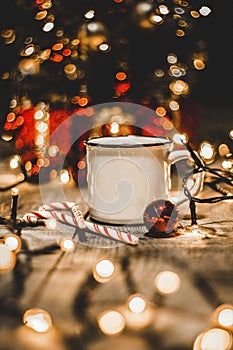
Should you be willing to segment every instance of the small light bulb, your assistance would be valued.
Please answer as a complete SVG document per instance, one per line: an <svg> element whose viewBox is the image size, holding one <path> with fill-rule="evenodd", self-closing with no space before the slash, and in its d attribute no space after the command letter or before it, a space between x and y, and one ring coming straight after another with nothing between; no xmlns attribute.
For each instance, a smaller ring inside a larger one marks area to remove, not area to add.
<svg viewBox="0 0 233 350"><path fill-rule="evenodd" d="M10 161L10 165L11 169L16 169L19 165L20 157L16 155L16 156L13 157Z"/></svg>
<svg viewBox="0 0 233 350"><path fill-rule="evenodd" d="M20 237L14 234L9 234L5 236L4 239L5 246L10 250L16 253L20 250L21 246L21 241Z"/></svg>
<svg viewBox="0 0 233 350"><path fill-rule="evenodd" d="M11 195L14 196L18 196L19 192L19 189L17 188L12 188L11 191Z"/></svg>
<svg viewBox="0 0 233 350"><path fill-rule="evenodd" d="M60 173L60 181L62 184L66 184L69 183L70 180L70 176L68 171L66 170L62 170Z"/></svg>
<svg viewBox="0 0 233 350"><path fill-rule="evenodd" d="M119 123L115 122L113 122L112 124L111 122L110 132L113 134L118 134L120 129Z"/></svg>
<svg viewBox="0 0 233 350"><path fill-rule="evenodd" d="M57 222L55 218L48 218L45 223L46 227L49 229L55 230L57 227Z"/></svg>
<svg viewBox="0 0 233 350"><path fill-rule="evenodd" d="M15 265L16 260L16 256L14 252L7 247L6 245L1 243L0 246L0 271L5 271L13 269Z"/></svg>
<svg viewBox="0 0 233 350"><path fill-rule="evenodd" d="M121 333L124 329L126 325L126 321L123 315L119 312L110 310L111 311L106 311L99 316L97 321L100 329L104 334L109 335L117 335Z"/></svg>
<svg viewBox="0 0 233 350"><path fill-rule="evenodd" d="M62 250L67 252L72 251L73 251L75 246L73 240L70 238L64 238L60 240L59 245L61 249Z"/></svg>
<svg viewBox="0 0 233 350"><path fill-rule="evenodd" d="M179 134L177 133L173 135L173 140L176 144L180 144L187 143L188 141L188 135L186 134Z"/></svg>
<svg viewBox="0 0 233 350"><path fill-rule="evenodd" d="M218 328L213 328L205 331L201 340L201 349L206 350L220 350L218 349L225 350L230 350L232 343L232 335L228 332L225 330Z"/></svg>
<svg viewBox="0 0 233 350"><path fill-rule="evenodd" d="M213 321L214 324L218 326L223 327L229 330L233 331L233 305L231 304L220 304L215 310L212 317Z"/></svg>
<svg viewBox="0 0 233 350"><path fill-rule="evenodd" d="M103 283L107 282L110 278L111 279L115 271L115 267L113 263L113 262L108 259L100 259L95 265L93 271L93 276L98 282Z"/></svg>
<svg viewBox="0 0 233 350"><path fill-rule="evenodd" d="M215 158L216 153L215 149L213 145L207 141L203 141L200 146L199 151L199 153L201 157L205 162L205 163L209 164L213 162Z"/></svg>
<svg viewBox="0 0 233 350"><path fill-rule="evenodd" d="M95 11L92 9L88 11L84 14L84 16L86 19L90 19L94 18L95 14Z"/></svg>
<svg viewBox="0 0 233 350"><path fill-rule="evenodd" d="M174 293L179 289L180 285L180 278L175 272L169 271L162 271L156 276L155 281L154 283L159 292L163 294L169 294Z"/></svg>
<svg viewBox="0 0 233 350"><path fill-rule="evenodd" d="M145 309L146 307L146 303L143 297L139 295L133 295L129 298L128 305L129 309L134 313L142 313Z"/></svg>
<svg viewBox="0 0 233 350"><path fill-rule="evenodd" d="M226 327L232 327L233 325L233 309L224 309L222 310L221 310L218 316L218 321L221 326Z"/></svg>
<svg viewBox="0 0 233 350"><path fill-rule="evenodd" d="M23 316L23 323L29 328L30 328L39 333L44 333L50 330L52 326L52 321L51 317L48 312L42 309L37 308L33 308L26 311Z"/></svg>

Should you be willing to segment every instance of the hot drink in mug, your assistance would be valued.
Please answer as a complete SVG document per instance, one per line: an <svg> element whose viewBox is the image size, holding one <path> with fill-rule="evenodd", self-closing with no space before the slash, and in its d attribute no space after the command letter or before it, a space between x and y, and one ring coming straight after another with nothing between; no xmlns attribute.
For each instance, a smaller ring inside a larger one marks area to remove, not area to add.
<svg viewBox="0 0 233 350"><path fill-rule="evenodd" d="M188 150L183 150L173 151L173 141L165 137L128 135L130 136L106 137L93 138L86 141L87 170L88 204L91 218L97 221L112 224L139 224L143 223L143 214L147 205L152 201L156 199L171 199L170 195L171 187L171 165L183 159L190 159L190 154ZM200 192L202 184L202 176L197 175L191 190L192 194ZM181 190L173 200L177 205L187 199Z"/></svg>

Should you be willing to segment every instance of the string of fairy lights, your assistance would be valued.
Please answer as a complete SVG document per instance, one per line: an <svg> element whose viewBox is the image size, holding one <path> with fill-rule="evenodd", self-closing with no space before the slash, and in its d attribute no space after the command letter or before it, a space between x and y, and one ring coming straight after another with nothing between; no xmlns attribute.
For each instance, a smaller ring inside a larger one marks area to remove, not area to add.
<svg viewBox="0 0 233 350"><path fill-rule="evenodd" d="M102 234L107 238L118 239L123 243L136 245L140 242L134 240L136 236L128 234L124 237L123 234L114 229L106 228L101 232L102 225L95 224L90 226L83 216L78 205L72 202L45 204L40 210L25 214L23 218L17 219L17 209L19 192L18 188L11 188L11 212L9 217L1 218L0 224L4 225L12 232L4 236L0 246L0 271L10 271L15 267L16 263L17 255L21 248L21 232L24 227L32 227L45 226L49 229L56 229L56 222L60 221L67 224L76 226L78 230L86 230L91 229L94 234ZM106 336L118 335L124 332L127 328L131 329L142 329L149 326L153 322L155 315L155 311L159 306L148 300L140 293L133 293L127 300L125 305L103 311L98 315L96 315L96 322L101 332ZM213 350L213 345L225 350L230 350L232 345L233 315L233 305L222 303L216 307L211 316L211 326L199 334L193 342L193 350ZM23 324L27 327L38 333L45 333L51 331L53 324L52 316L45 310L40 308L32 308L27 310L23 313L22 320ZM154 281L154 287L156 292L163 296L167 296L178 291L182 282L177 272L165 270L156 275ZM108 283L117 273L117 264L111 259L105 258L101 258L93 266L92 278L99 284ZM213 203L222 200L232 199L233 197L226 194L221 196L208 199L200 200L191 196L185 185L190 173L188 172L184 178L184 190L190 201L191 221L191 227L196 233L197 229L195 206L195 202ZM202 163L193 151L190 145L187 142L187 147L191 154L197 166L196 171L200 171L211 172L215 177L219 177L225 183L232 186L232 172L225 171L223 175L220 169L211 169ZM74 251L75 239L77 232L76 230L72 238L66 237L62 237L58 244L63 254ZM74 217L71 217L57 212L62 209L70 209ZM206 238L206 234L200 233L202 238ZM115 236L116 232L120 234Z"/></svg>
<svg viewBox="0 0 233 350"><path fill-rule="evenodd" d="M99 56L111 71L107 97L114 100L127 98L131 99L141 93L137 85L144 72L138 78L133 75L133 66L129 48L130 36L124 31L108 31L111 23L129 23L143 37L142 33L153 33L171 28L174 42L180 47L180 42L190 35L194 27L211 14L211 8L206 5L192 5L191 2L178 0L162 2L113 0L104 10L96 2L93 7L83 8L80 4L75 7L74 2L70 2L74 11L73 18L67 4L62 6L60 1L38 0L18 3L20 14L29 11L35 29L33 33L27 32L22 34L15 24L1 29L1 44L6 48L18 46L13 69L4 65L5 70L1 71L1 85L9 86L13 92L8 104L9 108L1 137L6 142L14 141L16 152L9 160L11 170L22 169L18 180L12 185L0 189L4 191L11 190L11 212L9 216L0 218L0 224L5 226L9 231L0 242L0 272L11 271L16 266L17 256L22 247L21 234L24 227L45 227L49 230L56 229L57 215L36 213L27 220L17 217L17 207L19 191L17 185L37 175L42 167L47 167L53 160L55 165L49 176L50 181L58 176L61 183L65 184L71 181L71 172L65 168L57 175L56 164L62 151L62 144L51 145L48 150L49 157L45 157L45 148L51 131L72 113L67 111L60 115L57 111L50 111L57 105L70 109L85 118L92 126L94 122L91 104L98 101L92 88L94 68L93 62L99 62ZM208 57L205 43L200 40L197 46L193 45L187 57L175 50L164 54L161 65L152 67L144 93L140 96L142 104L153 106L158 117L166 117L166 123L158 126L167 131L173 128L172 119L175 124L179 124L180 99L189 96L192 90L193 74L206 68ZM210 203L233 198L230 188L232 184L233 155L227 142L217 145L205 140L200 143L198 151L205 165L197 163L197 171L206 171L205 183L221 194L216 200L191 197L185 185L189 174L184 180L184 190L190 202L191 220L191 230L197 230L195 203ZM128 299L123 307L104 311L96 316L96 322L100 331L106 336L119 335L128 328L145 329L154 319L156 306L141 294L133 293ZM193 350L211 350L216 349L230 350L232 343L233 319L233 306L229 304L221 304L216 307L211 317L211 326L199 334L193 342ZM22 322L26 327L37 333L51 332L53 326L53 318L45 309L31 308L23 313ZM166 297L178 291L182 282L179 275L173 271L163 271L154 277L154 287L156 292ZM102 258L94 264L91 276L97 284L109 283L117 274L117 264L109 258ZM108 124L108 133L113 136L117 136L124 132L133 132L118 112L116 117L108 119L104 124ZM64 255L74 251L75 237L83 228L79 221L73 238L63 236L58 245ZM221 161L221 169L210 169L208 165L212 164L216 159ZM85 163L80 159L76 166L80 170L85 169ZM101 69L97 79L106 78ZM229 130L229 143L233 138L233 130ZM27 155L28 149L33 149L33 154ZM86 220L81 217L81 223L85 226ZM66 20L61 20L62 9ZM77 218L73 212L72 220ZM21 35L21 43L17 42Z"/></svg>
<svg viewBox="0 0 233 350"><path fill-rule="evenodd" d="M127 299L125 303L102 311L95 316L95 321L101 333L107 337L117 336L122 334L128 330L139 331L149 327L153 324L159 309L160 305L151 300L147 300L142 294L134 291ZM193 342L193 350L213 350L213 347L226 350L230 350L232 345L233 317L233 305L222 303L216 306L211 315L210 320L210 326L197 335ZM109 283L118 275L119 264L106 256L99 259L95 262L90 276L87 276L87 286L80 289L80 293L84 293L86 299L91 291L88 286L91 278L96 287ZM38 334L51 333L56 326L52 315L46 310L42 308L34 307L26 310L22 313L22 322L26 328ZM155 275L153 283L154 291L158 296L167 298L171 295L178 292L181 286L182 280L177 272L169 270L163 270ZM0 267L1 271L9 271L14 268L16 261L16 255L19 251L21 247L20 239L19 235L9 234L4 237L4 241L0 245ZM12 191L11 215L8 220L16 225L21 223L17 218L17 209L18 191L15 187ZM60 247L62 251L62 255L71 253L74 249L71 239L63 239L60 242ZM88 317L82 331L85 340L85 332L89 333L88 328L90 326ZM48 225L48 229L55 228L54 224ZM80 295L76 297L82 301L83 304L83 299ZM33 346L33 338L31 338L31 346ZM36 224L34 221L35 226L39 225L38 219ZM83 319L86 319L82 313Z"/></svg>

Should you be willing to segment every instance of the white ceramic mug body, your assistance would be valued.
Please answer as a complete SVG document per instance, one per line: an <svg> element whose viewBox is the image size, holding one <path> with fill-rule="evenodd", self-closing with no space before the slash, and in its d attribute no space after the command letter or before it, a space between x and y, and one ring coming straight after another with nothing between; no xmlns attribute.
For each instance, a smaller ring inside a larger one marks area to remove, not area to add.
<svg viewBox="0 0 233 350"><path fill-rule="evenodd" d="M173 146L172 142L169 138L128 135L130 136L110 137L103 137L91 139L86 142L87 160L88 205L91 218L105 223L120 224L143 223L143 214L148 203L155 199L167 198L170 190L170 166L168 159Z"/></svg>

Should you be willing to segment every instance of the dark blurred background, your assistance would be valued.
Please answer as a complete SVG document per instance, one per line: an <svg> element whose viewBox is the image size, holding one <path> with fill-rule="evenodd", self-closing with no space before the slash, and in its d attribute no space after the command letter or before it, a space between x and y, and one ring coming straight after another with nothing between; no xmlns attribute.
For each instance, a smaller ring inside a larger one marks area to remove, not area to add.
<svg viewBox="0 0 233 350"><path fill-rule="evenodd" d="M114 101L126 101L143 104L154 109L158 106L167 106L167 102L172 96L168 86L173 78L167 74L168 66L166 58L169 53L177 53L178 63L186 67L185 81L189 84L189 94L182 96L176 96L184 110L184 118L192 120L191 130L195 125L196 131L195 136L197 145L203 138L217 143L224 142L232 143L228 133L232 127L232 88L231 83L232 37L232 2L206 1L134 1L130 0L104 1L56 1L52 2L21 0L10 0L5 2L0 15L1 40L0 44L1 72L0 126L2 133L8 112L13 110L10 101L15 97L20 105L25 98L31 101L32 106L45 99L52 110L62 109L67 110L78 107L72 101L73 96L88 98L88 106L100 103ZM157 13L160 5L166 5L170 10L169 15L163 17L164 22L157 26L149 20L152 12ZM203 57L206 67L199 71L194 69L191 63L195 55ZM203 6L208 6L211 10L210 15L195 18L190 15L191 11L197 11ZM37 57L42 61L41 67L19 64L22 60ZM50 21L54 23L56 29L46 33L42 31L42 26ZM65 72L65 67L70 64L74 65L77 73L75 78ZM99 26L95 34L88 32L87 27L90 22L97 22ZM126 72L128 78L122 82L115 79L115 74L120 71ZM79 56L75 56L75 45L71 44L74 38L82 38L77 50ZM155 79L155 72L159 68L165 73L163 78ZM60 40L64 43L62 50L55 50L53 45ZM109 45L109 49L101 52L99 45L101 41ZM182 30L184 26L185 36L181 37L174 34L177 29ZM34 54L25 54L26 47L34 46ZM86 15L92 8L94 12L94 17ZM50 57L41 59L41 52ZM35 20L39 13L42 19ZM73 53L69 53L63 54L65 49ZM142 4L146 4L147 10L143 9ZM97 34L97 44L93 41ZM167 116L172 119L172 112ZM51 52L45 54L47 48ZM63 32L58 36L58 31ZM186 27L180 23L186 23Z"/></svg>

